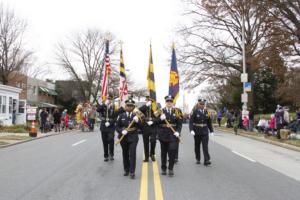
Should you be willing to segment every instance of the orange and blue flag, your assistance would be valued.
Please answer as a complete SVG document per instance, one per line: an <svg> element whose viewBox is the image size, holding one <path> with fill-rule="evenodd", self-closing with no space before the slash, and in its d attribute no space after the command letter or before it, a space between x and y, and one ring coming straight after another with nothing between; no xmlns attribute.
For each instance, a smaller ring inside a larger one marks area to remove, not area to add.
<svg viewBox="0 0 300 200"><path fill-rule="evenodd" d="M169 88L169 95L173 96L174 98L174 103L175 105L177 98L178 100L179 94L179 75L177 67L177 60L176 58L175 47L173 43L172 50L171 67L170 71Z"/></svg>

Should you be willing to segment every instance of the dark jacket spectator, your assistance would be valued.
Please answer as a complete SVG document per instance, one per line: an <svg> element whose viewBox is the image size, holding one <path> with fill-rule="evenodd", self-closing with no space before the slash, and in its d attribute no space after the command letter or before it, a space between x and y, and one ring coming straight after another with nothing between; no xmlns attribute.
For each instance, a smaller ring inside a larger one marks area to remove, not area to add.
<svg viewBox="0 0 300 200"><path fill-rule="evenodd" d="M60 124L61 122L61 114L58 109L55 109L54 114L53 112L54 124Z"/></svg>

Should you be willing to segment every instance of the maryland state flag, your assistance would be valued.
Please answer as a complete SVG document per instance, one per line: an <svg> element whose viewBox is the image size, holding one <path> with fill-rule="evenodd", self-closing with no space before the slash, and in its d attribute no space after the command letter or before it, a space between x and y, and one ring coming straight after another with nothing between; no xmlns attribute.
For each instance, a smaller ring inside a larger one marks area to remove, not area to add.
<svg viewBox="0 0 300 200"><path fill-rule="evenodd" d="M150 98L152 101L152 111L155 112L157 111L156 93L155 85L154 70L153 66L152 51L152 47L150 44L150 51L149 64L147 77L148 83L148 89Z"/></svg>
<svg viewBox="0 0 300 200"><path fill-rule="evenodd" d="M174 98L174 104L175 104L179 96L179 76L177 68L177 63L175 51L175 47L173 43L172 50L171 67L170 71L169 88L169 95L173 96Z"/></svg>
<svg viewBox="0 0 300 200"><path fill-rule="evenodd" d="M120 99L121 103L125 98L126 100L127 94L128 96L128 85L126 77L124 61L123 56L122 46L121 48L120 55L120 77L119 94Z"/></svg>

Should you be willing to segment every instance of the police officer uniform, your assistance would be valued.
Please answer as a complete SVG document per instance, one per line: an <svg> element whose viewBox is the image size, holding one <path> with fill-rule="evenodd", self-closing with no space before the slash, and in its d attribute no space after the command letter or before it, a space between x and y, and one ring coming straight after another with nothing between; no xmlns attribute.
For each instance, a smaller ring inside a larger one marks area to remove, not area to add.
<svg viewBox="0 0 300 200"><path fill-rule="evenodd" d="M144 115L144 120L141 127L142 131L144 147L144 153L145 157L144 162L148 162L150 156L152 161L156 161L155 157L156 137L156 123L154 113L152 109L152 103L150 100L149 96L146 96L146 104L140 107L139 109ZM150 147L150 153L149 150L149 143L151 144Z"/></svg>
<svg viewBox="0 0 300 200"><path fill-rule="evenodd" d="M162 109L162 113L158 121L158 138L160 142L161 146L161 163L162 175L166 175L167 165L167 154L169 158L168 168L169 172L170 177L174 175L173 169L175 160L176 152L178 148L179 142L179 138L182 127L182 121L180 117L175 113L177 112L175 107L169 108L166 107ZM168 101L172 101L175 99L170 95L165 97L166 102ZM174 133L172 129L168 126L172 126L173 128L176 132ZM170 125L167 124L165 120L167 120L169 124Z"/></svg>
<svg viewBox="0 0 300 200"><path fill-rule="evenodd" d="M203 153L204 155L204 165L206 166L211 164L210 160L210 156L208 150L209 134L209 130L212 134L213 133L213 129L211 119L207 110L204 107L203 109L196 107L192 112L190 117L189 128L191 132L191 133L194 137L194 142L195 142L194 146L196 161L197 164L200 164L201 155L200 150L200 146L202 142ZM202 99L198 99L198 103L202 104L203 105L205 104L206 100Z"/></svg>
<svg viewBox="0 0 300 200"><path fill-rule="evenodd" d="M110 160L114 160L114 140L115 124L119 111L116 110L114 105L113 103L109 104L105 104L101 103L97 108L97 112L99 112L101 120L100 128L103 145L104 151L104 161L107 162L110 158ZM110 96L109 99L113 99Z"/></svg>
<svg viewBox="0 0 300 200"><path fill-rule="evenodd" d="M136 159L136 150L139 138L138 137L138 130L140 126L140 122L141 123L135 113L125 111L119 115L116 124L116 129L119 135L118 136L119 140L124 134L124 137L121 142L122 152L123 158L124 176L128 176L130 172L130 176L132 179L135 177ZM130 99L125 101L126 106L134 106L135 104L134 100ZM129 128L128 128L130 124L133 120L135 120L134 121L133 125Z"/></svg>

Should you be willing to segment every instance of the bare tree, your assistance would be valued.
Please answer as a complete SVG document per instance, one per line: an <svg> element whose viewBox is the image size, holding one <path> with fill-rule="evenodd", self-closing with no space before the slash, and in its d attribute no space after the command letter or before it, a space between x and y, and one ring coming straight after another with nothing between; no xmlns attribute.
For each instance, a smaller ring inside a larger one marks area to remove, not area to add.
<svg viewBox="0 0 300 200"><path fill-rule="evenodd" d="M263 0L262 2L261 0L261 5L265 8L266 12L270 13L275 19L277 19L280 24L281 25L279 30L281 31L280 33L286 38L287 44L291 47L291 51L289 53L290 56L296 56L293 58L289 58L292 60L299 62L300 50L300 0Z"/></svg>
<svg viewBox="0 0 300 200"><path fill-rule="evenodd" d="M183 27L180 32L184 41L182 45L183 46L179 52L179 60L185 67L183 71L184 77L190 88L196 87L205 80L224 80L236 75L242 73L242 16L244 16L245 22L245 38L246 60L246 68L250 81L254 73L270 55L270 49L280 46L280 38L276 37L271 38L273 29L276 22L273 17L260 6L257 0L212 0L214 1L204 0L200 1L196 0L187 0L189 7L186 15L192 19L191 23ZM270 43L270 39L278 41Z"/></svg>
<svg viewBox="0 0 300 200"><path fill-rule="evenodd" d="M22 20L15 16L14 11L4 7L1 3L0 6L0 81L5 85L9 83L9 79L14 77L11 77L18 74L16 73L21 71L28 66L28 63L32 54L32 52L25 50L24 46L23 37L24 33L26 29L26 24L24 20Z"/></svg>
<svg viewBox="0 0 300 200"><path fill-rule="evenodd" d="M104 59L105 51L106 34L105 34L98 30L88 30L85 32L78 33L69 39L67 44L59 43L57 51L57 59L59 63L66 71L71 77L79 83L79 89L83 97L88 101L91 95L96 99L98 91L101 89L101 85L102 71ZM114 48L114 40L110 40L110 44L112 51ZM85 88L83 81L87 81L89 87ZM85 93L86 88L89 92Z"/></svg>

